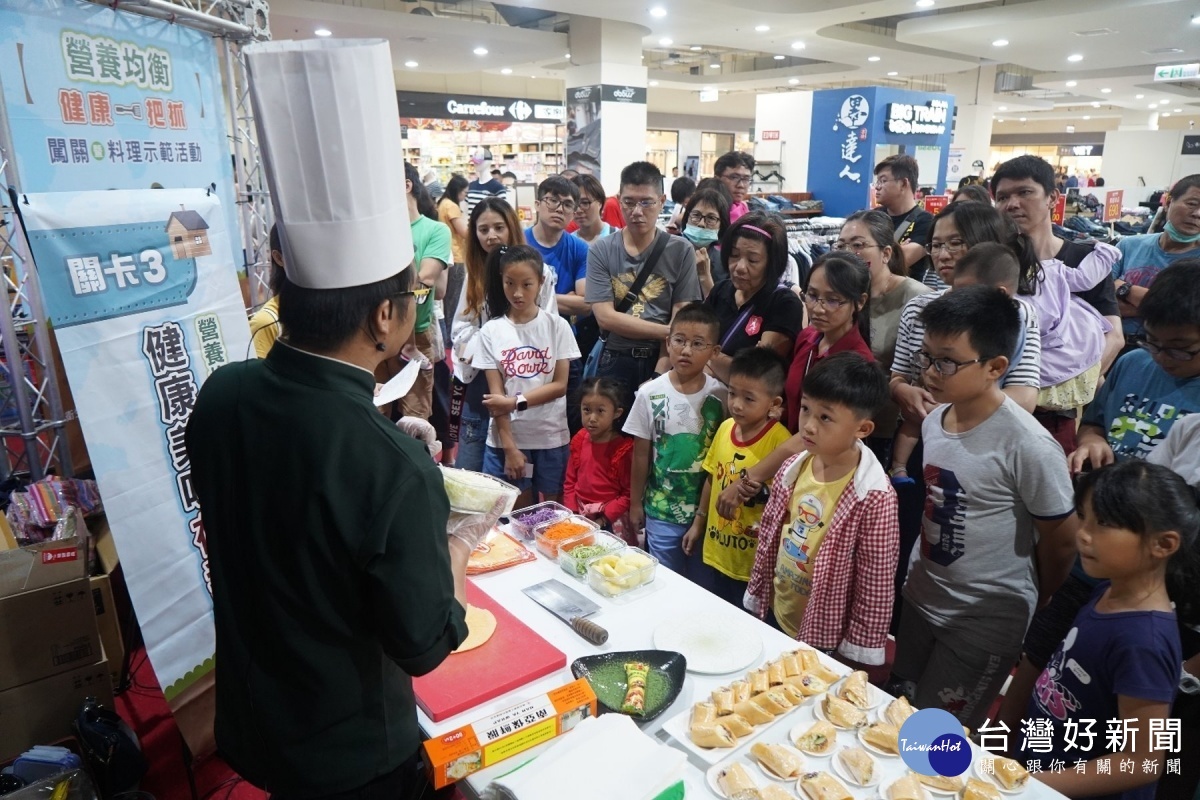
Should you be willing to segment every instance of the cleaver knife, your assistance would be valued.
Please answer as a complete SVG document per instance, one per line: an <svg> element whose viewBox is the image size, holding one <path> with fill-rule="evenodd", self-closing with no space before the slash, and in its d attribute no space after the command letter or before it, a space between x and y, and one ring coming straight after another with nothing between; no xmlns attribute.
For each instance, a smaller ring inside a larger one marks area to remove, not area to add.
<svg viewBox="0 0 1200 800"><path fill-rule="evenodd" d="M609 635L608 630L585 618L600 609L599 605L557 580L551 579L522 589L525 594L565 622L586 641L598 646L607 642Z"/></svg>

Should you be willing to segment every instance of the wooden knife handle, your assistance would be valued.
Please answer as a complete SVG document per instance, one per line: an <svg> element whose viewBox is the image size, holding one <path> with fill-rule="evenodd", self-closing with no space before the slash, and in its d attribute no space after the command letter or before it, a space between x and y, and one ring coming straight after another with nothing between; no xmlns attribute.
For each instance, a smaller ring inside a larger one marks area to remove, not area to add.
<svg viewBox="0 0 1200 800"><path fill-rule="evenodd" d="M570 624L571 628L587 641L597 646L605 644L609 637L608 631L604 628L584 617L575 617Z"/></svg>

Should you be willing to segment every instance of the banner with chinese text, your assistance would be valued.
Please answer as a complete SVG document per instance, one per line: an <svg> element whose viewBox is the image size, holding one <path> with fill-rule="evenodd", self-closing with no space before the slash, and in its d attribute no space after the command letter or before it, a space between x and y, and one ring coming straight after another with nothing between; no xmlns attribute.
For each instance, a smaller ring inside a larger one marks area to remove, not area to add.
<svg viewBox="0 0 1200 800"><path fill-rule="evenodd" d="M21 191L29 192L205 187L215 183L224 209L227 230L237 233L233 180L224 97L213 38L179 25L76 0L6 0L0 6L0 81ZM240 237L231 236L230 254L240 266Z"/></svg>
<svg viewBox="0 0 1200 800"><path fill-rule="evenodd" d="M214 645L207 552L197 501L192 489L183 433L200 385L217 366L247 357L249 331L230 254L229 239L219 198L200 190L28 193L22 204L30 245L96 474L151 662L173 711L186 704L211 681Z"/></svg>

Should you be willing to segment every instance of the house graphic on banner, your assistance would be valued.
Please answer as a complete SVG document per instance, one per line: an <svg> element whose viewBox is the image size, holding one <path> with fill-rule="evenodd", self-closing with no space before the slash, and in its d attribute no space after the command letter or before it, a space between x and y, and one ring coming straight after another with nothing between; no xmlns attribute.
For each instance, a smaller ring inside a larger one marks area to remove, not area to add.
<svg viewBox="0 0 1200 800"><path fill-rule="evenodd" d="M208 236L208 223L196 211L183 209L172 213L166 224L166 230L173 256L179 260L211 255L212 251Z"/></svg>

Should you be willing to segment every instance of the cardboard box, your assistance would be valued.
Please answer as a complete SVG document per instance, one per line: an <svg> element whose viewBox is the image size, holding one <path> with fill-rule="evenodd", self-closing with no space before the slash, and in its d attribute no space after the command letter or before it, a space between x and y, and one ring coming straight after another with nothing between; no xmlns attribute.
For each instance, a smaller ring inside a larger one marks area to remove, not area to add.
<svg viewBox="0 0 1200 800"><path fill-rule="evenodd" d="M120 565L115 545L105 516L87 520L96 557L91 580L92 593L98 631L104 656L109 663L114 686L118 685L125 652L122 623L128 610L128 598L124 591L123 579L114 573ZM114 582L119 582L123 606L118 606L114 590Z"/></svg>
<svg viewBox="0 0 1200 800"><path fill-rule="evenodd" d="M97 662L102 658L89 578L82 577L77 580L0 599L0 691Z"/></svg>
<svg viewBox="0 0 1200 800"><path fill-rule="evenodd" d="M86 543L80 536L45 542L27 547L0 552L0 598L31 591L83 578L87 576Z"/></svg>
<svg viewBox="0 0 1200 800"><path fill-rule="evenodd" d="M0 692L0 761L8 761L36 744L52 743L72 734L71 724L84 700L92 695L109 708L114 708L108 661L101 661Z"/></svg>
<svg viewBox="0 0 1200 800"><path fill-rule="evenodd" d="M103 655L108 662L112 671L111 678L115 686L120 679L120 671L124 657L124 647L121 626L121 619L116 607L113 592L111 575L92 576L90 583L98 633Z"/></svg>
<svg viewBox="0 0 1200 800"><path fill-rule="evenodd" d="M569 731L584 718L597 715L597 703L595 694L586 680L582 678L466 726L423 743L423 757L430 769L434 788L440 789L475 772L507 759Z"/></svg>

